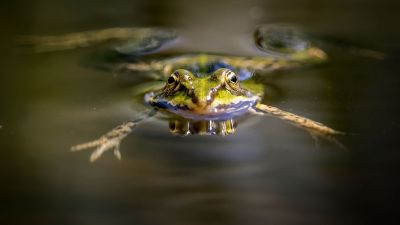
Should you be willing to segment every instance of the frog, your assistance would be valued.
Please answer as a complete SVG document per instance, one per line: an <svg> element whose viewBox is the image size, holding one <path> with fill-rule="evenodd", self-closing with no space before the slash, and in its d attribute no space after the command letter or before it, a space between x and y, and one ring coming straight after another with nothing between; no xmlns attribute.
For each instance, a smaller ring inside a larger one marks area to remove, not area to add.
<svg viewBox="0 0 400 225"><path fill-rule="evenodd" d="M246 56L212 53L191 53L161 54L161 49L177 38L176 32L157 28L115 28L96 31L89 31L56 37L43 37L34 39L36 49L40 51L51 51L59 49L72 49L105 42L118 41L113 47L111 56L103 57L103 62L100 67L112 68L112 72L133 71L146 75L154 80L163 81L163 86L151 89L147 89L142 93L143 101L148 109L138 116L117 126L95 140L72 146L70 150L74 152L94 148L89 161L94 162L100 158L104 152L112 151L117 159L121 159L120 146L121 142L141 123L160 114L170 120L169 127L172 133L183 136L190 135L216 135L225 136L234 134L237 127L236 119L251 115L264 115L275 117L308 131L312 137L323 137L334 140L337 135L344 135L345 133L308 118L278 108L264 103L265 90L266 86L260 81L263 76L267 76L277 71L283 71L292 70L310 65L325 63L329 59L326 52L306 39L301 33L291 27L265 25L257 27L253 34L255 46L259 49L259 53L251 56Z"/></svg>

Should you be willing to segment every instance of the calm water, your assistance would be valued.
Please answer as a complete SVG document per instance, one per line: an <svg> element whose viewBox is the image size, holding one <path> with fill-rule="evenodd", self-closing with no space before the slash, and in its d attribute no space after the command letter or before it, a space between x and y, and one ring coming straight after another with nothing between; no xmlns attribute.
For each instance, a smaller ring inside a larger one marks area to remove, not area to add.
<svg viewBox="0 0 400 225"><path fill-rule="evenodd" d="M398 67L400 31L398 27L399 4L394 1L306 1L207 1L190 2L177 0L161 2L148 1L41 1L9 4L2 20L0 75L0 152L0 224L272 224L383 224L392 220L398 212L398 177L399 165L398 136L400 125L398 102L400 80ZM95 165L88 162L89 152L70 153L69 146L95 138L124 121L131 118L140 107L132 103L132 84L139 83L141 78L122 79L107 72L83 67L83 60L91 53L90 49L41 54L24 53L12 47L16 35L39 34L59 34L82 30L119 26L143 26L158 25L178 27L183 31L182 48L188 51L206 51L247 54L253 50L250 44L252 31L256 25L276 22L295 24L316 32L382 51L387 54L386 59L380 60L359 56L348 51L331 48L331 63L326 65L278 75L268 81L272 89L268 103L313 119L352 134L339 139L347 146L345 150L330 142L321 141L319 149L306 132L273 118L251 117L239 124L237 132L229 137L202 136L180 137L170 135L167 122L154 118L139 126L121 145L123 160L118 162L109 151Z"/></svg>

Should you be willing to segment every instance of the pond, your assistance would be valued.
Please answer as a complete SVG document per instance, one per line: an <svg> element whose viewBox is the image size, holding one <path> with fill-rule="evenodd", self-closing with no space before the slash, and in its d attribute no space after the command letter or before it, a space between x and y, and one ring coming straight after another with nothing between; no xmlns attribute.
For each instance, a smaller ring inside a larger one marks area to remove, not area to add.
<svg viewBox="0 0 400 225"><path fill-rule="evenodd" d="M399 4L393 1L343 1L339 2L306 0L296 1L169 1L54 1L39 0L26 3L9 3L2 22L3 32L0 38L1 60L0 92L1 206L0 219L4 224L246 224L380 224L395 218L398 192L399 151L397 146L400 124L398 102L400 80L398 74L400 32L397 28ZM34 53L25 51L16 45L17 36L58 34L120 26L138 27L157 26L172 27L181 30L180 52L211 52L240 55L247 55L253 53L252 32L257 26L269 23L293 24L351 45L329 48L329 62L323 65L279 73L269 78L266 102L285 110L314 119L348 134L338 138L345 148L322 138L318 143L305 131L275 118L252 116L238 122L235 134L227 136L177 136L170 133L167 121L156 118L152 118L138 126L121 144L122 160L117 160L110 151L93 164L89 162L90 151L71 153L70 146L93 139L128 119L147 106L135 103L132 86L147 78L139 76L119 75L85 66L85 61L93 52L93 47L46 53ZM360 54L352 48L353 44L381 52L386 57L378 58Z"/></svg>

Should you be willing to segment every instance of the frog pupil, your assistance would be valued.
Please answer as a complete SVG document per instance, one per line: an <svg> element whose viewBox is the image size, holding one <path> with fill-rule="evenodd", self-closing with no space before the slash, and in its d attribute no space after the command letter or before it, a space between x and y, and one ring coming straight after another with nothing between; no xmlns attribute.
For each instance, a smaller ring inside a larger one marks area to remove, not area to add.
<svg viewBox="0 0 400 225"><path fill-rule="evenodd" d="M237 81L237 77L236 76L232 76L230 80L232 81L230 82L236 83Z"/></svg>
<svg viewBox="0 0 400 225"><path fill-rule="evenodd" d="M175 82L175 78L171 76L169 77L167 82L169 83L167 84L173 84Z"/></svg>

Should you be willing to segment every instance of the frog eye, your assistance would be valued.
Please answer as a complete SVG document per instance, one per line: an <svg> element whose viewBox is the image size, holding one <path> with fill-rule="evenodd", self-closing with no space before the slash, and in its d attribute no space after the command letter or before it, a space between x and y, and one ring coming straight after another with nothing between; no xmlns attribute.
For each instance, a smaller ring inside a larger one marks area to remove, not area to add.
<svg viewBox="0 0 400 225"><path fill-rule="evenodd" d="M170 95L172 94L178 90L180 86L180 76L181 78L179 71L175 71L175 72L171 74L167 80L167 82L164 88L164 90L165 94Z"/></svg>
<svg viewBox="0 0 400 225"><path fill-rule="evenodd" d="M229 84L230 84L234 85L238 83L238 78L236 74L230 70L226 69L228 70L226 70L223 72L225 76L225 81Z"/></svg>
<svg viewBox="0 0 400 225"><path fill-rule="evenodd" d="M239 77L232 71L228 69L224 69L224 70L222 73L223 77L224 75L225 82L225 86L232 94L237 95L241 95L250 96L251 93L245 89L240 86Z"/></svg>
<svg viewBox="0 0 400 225"><path fill-rule="evenodd" d="M179 80L179 72L177 71L173 73L172 73L168 79L167 81L168 85L172 85L177 83Z"/></svg>
<svg viewBox="0 0 400 225"><path fill-rule="evenodd" d="M176 80L174 76L170 76L167 81L169 85L170 83L170 85L173 84Z"/></svg>
<svg viewBox="0 0 400 225"><path fill-rule="evenodd" d="M238 79L236 74L232 73L230 73L230 75L226 78L228 78L230 82L235 83L237 83Z"/></svg>

